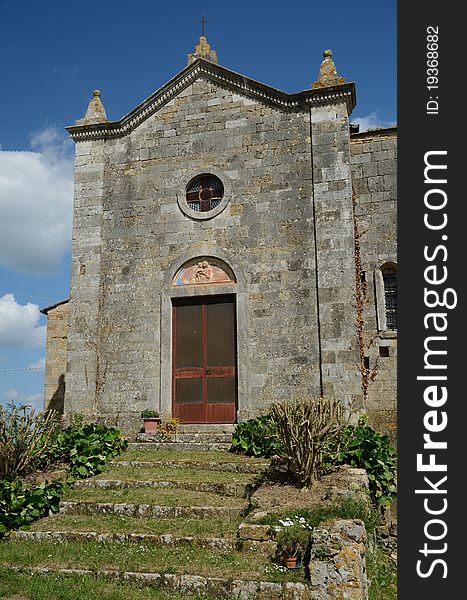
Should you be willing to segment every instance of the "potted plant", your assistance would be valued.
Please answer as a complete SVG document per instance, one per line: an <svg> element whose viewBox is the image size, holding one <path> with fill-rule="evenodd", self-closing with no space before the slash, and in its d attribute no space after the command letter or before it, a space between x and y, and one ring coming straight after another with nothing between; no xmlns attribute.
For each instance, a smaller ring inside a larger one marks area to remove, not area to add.
<svg viewBox="0 0 467 600"><path fill-rule="evenodd" d="M275 539L278 545L278 549L282 553L286 567L293 569L297 567L297 560L299 556L303 557L309 543L311 530L312 528L302 516L294 520L290 518L279 520L280 526L276 527L276 532Z"/></svg>
<svg viewBox="0 0 467 600"><path fill-rule="evenodd" d="M151 409L144 409L141 414L141 418L143 419L144 427L144 433L154 433L158 428L161 422L158 411Z"/></svg>

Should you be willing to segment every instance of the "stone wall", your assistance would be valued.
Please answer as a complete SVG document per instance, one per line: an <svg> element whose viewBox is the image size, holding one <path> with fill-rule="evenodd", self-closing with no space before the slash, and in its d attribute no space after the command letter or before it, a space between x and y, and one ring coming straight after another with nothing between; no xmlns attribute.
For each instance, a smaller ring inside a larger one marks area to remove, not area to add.
<svg viewBox="0 0 467 600"><path fill-rule="evenodd" d="M46 362L45 375L44 402L44 408L63 412L65 391L65 379L67 355L68 315L69 303L66 301L43 311L47 316Z"/></svg>
<svg viewBox="0 0 467 600"><path fill-rule="evenodd" d="M73 219L72 252L67 367L65 403L65 413L81 412L86 415L95 415L99 413L98 404L103 368L100 361L99 342L99 314L103 282L101 268L101 253L102 241L101 234L104 190L104 180L105 144L103 140L76 143Z"/></svg>
<svg viewBox="0 0 467 600"><path fill-rule="evenodd" d="M67 385L67 410L97 411L100 415L137 414L146 407L158 408L164 417L171 415L171 300L177 296L232 293L236 296L238 337L239 421L254 415L273 401L294 397L320 395L320 341L323 348L323 387L327 395L341 397L348 405L360 391L356 365L355 326L348 298L355 286L352 264L352 225L348 122L345 103L312 109L315 180L311 169L310 112L282 111L199 78L125 137L103 141L77 142L77 155L69 367L71 384ZM229 200L223 211L212 219L196 220L180 210L189 180L201 173L212 173L222 180ZM199 256L215 257L225 261L234 271L237 282L228 286L204 286L202 290L172 288L172 279L185 260ZM319 283L323 288L321 300L321 341L319 336L315 262L314 209L320 234L318 245ZM317 200L313 207L313 182Z"/></svg>
<svg viewBox="0 0 467 600"><path fill-rule="evenodd" d="M348 101L337 93L328 101L315 100L290 107L236 92L229 84L198 76L146 118L134 119L138 124L119 135L89 135L92 124L81 124L82 140L77 132L71 290L65 409L116 424L123 419L131 430L140 425L140 410L154 407L165 417L172 416L172 302L180 297L230 294L235 297L237 325L238 421L255 416L272 402L288 398L324 395L341 399L346 406L367 409L374 425L386 431L393 427L395 402L395 332L379 331L373 282L383 262L395 261L395 131L349 135ZM356 323L354 217L361 235L361 249L369 296L365 309L365 351L372 376L367 400L362 395ZM221 209L201 219L185 210L186 185L195 176L207 173L220 177L226 189ZM234 283L173 288L173 277L186 261L206 257L224 261L235 275Z"/></svg>
<svg viewBox="0 0 467 600"><path fill-rule="evenodd" d="M356 519L352 520L334 520L322 523L312 531L312 544L310 566L310 581L309 586L313 600L328 600L335 599L368 600L368 586L366 566L366 551L365 544L367 540L366 530L362 521Z"/></svg>
<svg viewBox="0 0 467 600"><path fill-rule="evenodd" d="M384 294L381 267L388 263L397 264L396 164L397 154L396 128L365 132L351 136L351 147L353 187L355 196L355 216L360 238L360 246L366 289L367 301L364 307L365 335L365 351L370 377L367 402L362 408L369 414L370 424L377 430L390 436L394 443L396 434L397 331L387 330L384 325Z"/></svg>

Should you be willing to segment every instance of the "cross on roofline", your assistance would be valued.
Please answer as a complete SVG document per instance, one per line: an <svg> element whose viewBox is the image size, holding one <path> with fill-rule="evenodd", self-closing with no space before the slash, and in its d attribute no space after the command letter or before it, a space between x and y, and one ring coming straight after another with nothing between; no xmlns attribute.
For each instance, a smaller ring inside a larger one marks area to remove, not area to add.
<svg viewBox="0 0 467 600"><path fill-rule="evenodd" d="M205 23L210 22L205 19L204 15L202 15L202 17L201 21L195 21L195 23L201 23L202 27L202 36L205 36Z"/></svg>

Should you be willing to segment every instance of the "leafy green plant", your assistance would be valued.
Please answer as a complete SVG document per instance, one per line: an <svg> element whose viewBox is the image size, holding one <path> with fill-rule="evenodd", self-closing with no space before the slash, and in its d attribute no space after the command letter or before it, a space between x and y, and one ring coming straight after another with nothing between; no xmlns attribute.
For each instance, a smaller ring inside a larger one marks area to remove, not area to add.
<svg viewBox="0 0 467 600"><path fill-rule="evenodd" d="M310 541L312 526L308 523L304 517L287 518L279 520L280 525L276 526L275 540L281 553L285 556L295 556L304 554Z"/></svg>
<svg viewBox="0 0 467 600"><path fill-rule="evenodd" d="M21 481L10 481L0 480L0 539L8 535L11 530L28 527L31 523L40 518L47 515L51 512L56 513L59 509L60 497L67 485L61 481L55 481L51 483L44 482L30 489L28 488L24 489Z"/></svg>
<svg viewBox="0 0 467 600"><path fill-rule="evenodd" d="M269 458L274 455L282 453L282 445L278 436L276 425L270 415L263 415L256 418L245 421L238 424L232 436L232 444L229 452L264 458Z"/></svg>
<svg viewBox="0 0 467 600"><path fill-rule="evenodd" d="M0 479L6 479L10 480L30 473L38 464L47 452L47 445L59 427L58 414L51 411L44 413L38 413L26 406L17 407L11 404L6 410L0 405Z"/></svg>
<svg viewBox="0 0 467 600"><path fill-rule="evenodd" d="M38 446L44 445L44 450L40 456L42 469L58 463L67 463L68 479L45 482L32 488L24 487L22 482L18 479L14 481L0 480L0 539L14 529L26 527L36 520L52 512L58 512L61 493L77 479L88 477L102 472L112 458L127 448L128 442L120 437L120 433L117 429L94 423L83 424L83 418L77 417L72 420L72 424L64 429L55 429L52 436L44 436Z"/></svg>
<svg viewBox="0 0 467 600"><path fill-rule="evenodd" d="M141 412L141 417L142 419L159 418L159 416L160 416L158 411L151 409L146 409Z"/></svg>
<svg viewBox="0 0 467 600"><path fill-rule="evenodd" d="M323 547L318 547L314 549L313 554L315 558L322 560L326 560L330 556L330 552L329 548Z"/></svg>
<svg viewBox="0 0 467 600"><path fill-rule="evenodd" d="M58 432L55 438L50 445L48 458L49 462L65 462L68 466L68 470L71 476L77 478L89 477L103 471L110 460L127 448L128 442L120 437L120 430L95 423L76 424L70 426Z"/></svg>
<svg viewBox="0 0 467 600"><path fill-rule="evenodd" d="M366 469L368 475L370 495L374 504L383 508L388 507L396 497L396 451L391 445L388 437L380 434L367 425L365 419L361 419L357 426L348 426L343 430L339 447L334 457L334 464L347 464L353 467Z"/></svg>
<svg viewBox="0 0 467 600"><path fill-rule="evenodd" d="M283 448L290 469L299 482L306 485L311 485L314 480L319 478L327 470L331 448L335 447L336 442L339 438L344 422L342 405L338 400L317 398L313 399L287 401L273 404L271 408L272 419L277 426L277 432Z"/></svg>

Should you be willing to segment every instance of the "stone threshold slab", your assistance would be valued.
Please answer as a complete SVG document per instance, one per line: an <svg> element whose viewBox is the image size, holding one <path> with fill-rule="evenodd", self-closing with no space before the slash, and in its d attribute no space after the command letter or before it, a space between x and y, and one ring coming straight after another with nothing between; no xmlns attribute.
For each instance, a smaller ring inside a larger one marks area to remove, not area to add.
<svg viewBox="0 0 467 600"><path fill-rule="evenodd" d="M160 442L165 443L169 442L182 443L225 443L231 445L232 434L228 433L192 433L161 434L157 432L157 430L153 433L141 433L137 434L136 439L137 442Z"/></svg>

